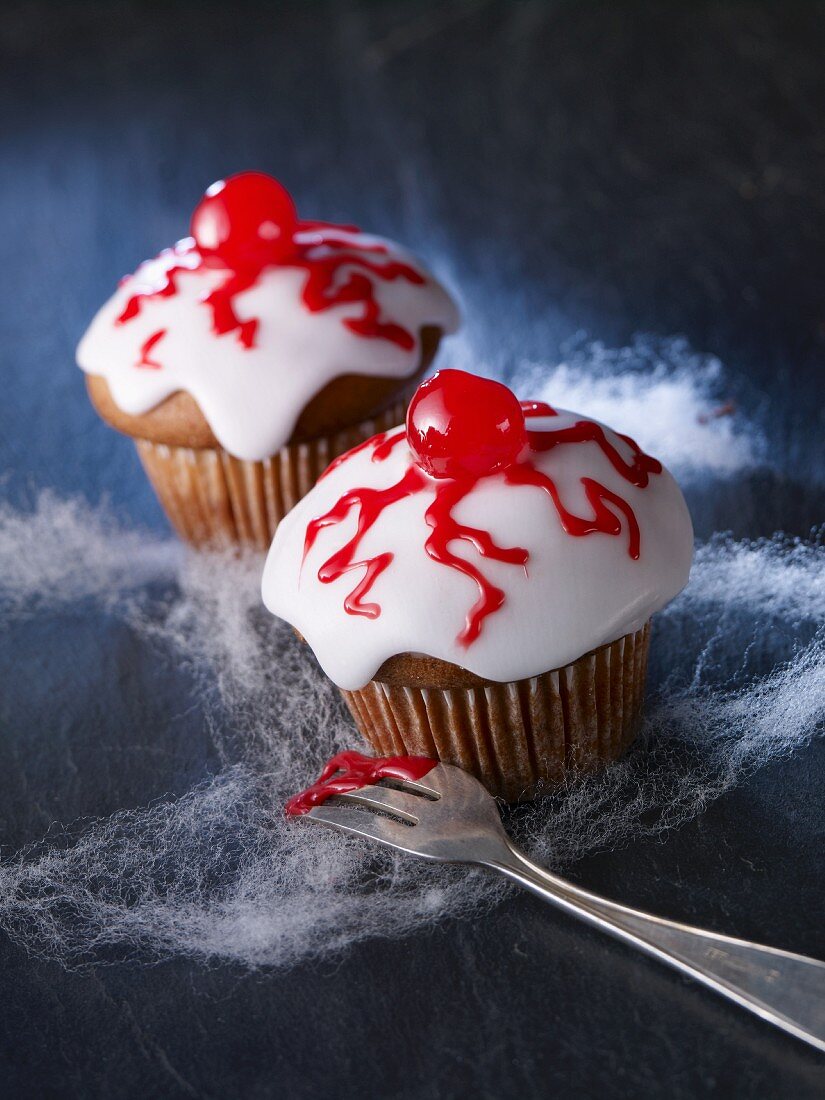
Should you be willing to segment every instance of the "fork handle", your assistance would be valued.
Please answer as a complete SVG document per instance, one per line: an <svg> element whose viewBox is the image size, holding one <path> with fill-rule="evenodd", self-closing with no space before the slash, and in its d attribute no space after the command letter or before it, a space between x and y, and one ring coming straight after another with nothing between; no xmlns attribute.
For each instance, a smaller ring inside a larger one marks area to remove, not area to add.
<svg viewBox="0 0 825 1100"><path fill-rule="evenodd" d="M616 903L579 888L550 873L508 844L508 858L487 863L535 894L680 970L787 1032L825 1051L825 962L665 920Z"/></svg>

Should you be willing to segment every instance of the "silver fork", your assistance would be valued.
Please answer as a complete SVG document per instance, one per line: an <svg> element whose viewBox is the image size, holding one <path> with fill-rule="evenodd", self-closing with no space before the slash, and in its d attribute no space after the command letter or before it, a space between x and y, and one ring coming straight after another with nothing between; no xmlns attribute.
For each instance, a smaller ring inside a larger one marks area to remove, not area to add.
<svg viewBox="0 0 825 1100"><path fill-rule="evenodd" d="M503 827L497 804L478 781L457 767L439 763L419 781L389 781L393 786L366 786L312 808L307 817L349 834L372 839L392 848L438 862L475 864L498 871L540 897L678 969L783 1030L825 1052L825 962L662 919L616 903L579 888L540 867L513 846Z"/></svg>

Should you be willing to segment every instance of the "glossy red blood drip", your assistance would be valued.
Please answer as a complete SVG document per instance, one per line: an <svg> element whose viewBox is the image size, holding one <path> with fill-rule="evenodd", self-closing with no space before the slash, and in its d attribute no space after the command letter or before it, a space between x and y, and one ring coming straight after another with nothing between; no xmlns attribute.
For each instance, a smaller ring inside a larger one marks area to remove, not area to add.
<svg viewBox="0 0 825 1100"><path fill-rule="evenodd" d="M631 462L627 462L609 441L603 428L594 421L579 421L569 427L552 431L531 431L530 436L531 449L540 452L545 452L565 443L578 443L595 442L616 470L624 479L640 488L646 488L651 473L659 475L662 471L662 465L658 460L644 453L631 437L616 433L631 449L633 457Z"/></svg>
<svg viewBox="0 0 825 1100"><path fill-rule="evenodd" d="M384 461L391 453L397 445L406 440L406 431L402 428L392 432L386 432L380 433L362 442L336 458L329 464L319 478L321 480L326 477L334 470L352 457L368 448L372 448L373 452L371 458L373 462Z"/></svg>
<svg viewBox="0 0 825 1100"><path fill-rule="evenodd" d="M257 273L241 270L232 275L205 297L204 302L211 308L213 317L213 330L217 336L237 330L239 340L243 347L252 348L259 321L253 318L241 322L234 311L234 296L254 286L257 278Z"/></svg>
<svg viewBox="0 0 825 1100"><path fill-rule="evenodd" d="M470 543L482 557L517 565L525 565L529 557L528 551L522 547L501 548L494 542L489 532L459 524L451 511L473 488L475 481L468 478L437 483L435 497L424 516L431 532L425 543L425 548L430 557L440 563L451 567L474 581L479 591L478 599L468 611L464 627L457 637L459 643L467 647L480 636L484 619L499 609L505 601L505 593L488 580L480 569L451 551L450 544L456 540Z"/></svg>
<svg viewBox="0 0 825 1100"><path fill-rule="evenodd" d="M628 552L631 559L638 560L640 553L640 533L635 514L628 503L592 478L581 478L586 498L595 511L593 517L578 517L563 506L555 481L526 462L506 471L504 477L511 484L530 485L543 489L553 502L563 528L567 534L578 537L598 532L613 536L621 534L621 521L605 504L607 500L620 510L626 519L628 528Z"/></svg>
<svg viewBox="0 0 825 1100"><path fill-rule="evenodd" d="M337 755L330 760L315 783L304 791L293 797L285 804L286 815L297 816L306 814L314 807L337 795L345 794L369 785L373 785L384 779L415 781L420 780L434 768L438 761L427 757L413 756L371 758L354 751L347 751Z"/></svg>
<svg viewBox="0 0 825 1100"><path fill-rule="evenodd" d="M457 371L443 371L420 386L409 409L406 435L414 461L400 480L386 489L356 488L346 492L328 512L308 523L304 546L304 561L324 528L341 523L354 510L357 514L357 531L342 548L322 563L317 575L321 583L331 583L353 569L363 569L363 576L343 602L347 613L375 619L381 612L380 606L364 599L394 558L390 550L367 558L359 556L362 540L387 507L425 490L435 494L424 516L430 532L423 544L430 558L472 579L479 593L456 640L467 647L480 636L484 620L504 604L505 594L488 580L479 567L452 552L451 544L456 541L470 543L481 557L525 567L530 553L522 547L498 547L488 531L460 524L453 511L483 477L501 476L510 484L535 486L548 494L565 533L578 538L597 533L616 537L627 530L629 556L636 561L641 553L641 537L635 513L628 502L591 477L580 479L593 516L578 516L565 507L554 480L534 466L529 456L561 446L594 443L621 477L638 488L646 488L651 474L661 474L662 466L627 436L619 436L631 450L631 459L626 461L597 423L584 420L556 430L529 429L529 419L558 416L556 410L542 402L519 403L506 387ZM365 448L372 448L372 461L383 461L405 437L402 430L374 437L332 462L326 474ZM484 396L491 398L491 409L484 408ZM468 395L462 408L461 393Z"/></svg>
<svg viewBox="0 0 825 1100"><path fill-rule="evenodd" d="M557 411L546 402L534 401L521 401L521 408L526 419L533 417L550 417L558 415Z"/></svg>
<svg viewBox="0 0 825 1100"><path fill-rule="evenodd" d="M415 336L397 323L381 321L379 305L375 298L373 281L359 271L351 271L342 282L338 278L339 270L356 266L384 281L403 279L413 284L422 285L425 279L412 266L396 261L378 264L347 250L347 243L334 242L342 251L321 257L305 255L291 260L289 266L302 267L308 274L302 293L303 304L312 312L319 312L341 304L360 303L364 307L361 316L343 319L344 326L359 336L386 339L408 351L415 346ZM387 252L384 245L359 251ZM301 246L304 253L309 253L316 245ZM328 245L333 242L323 241Z"/></svg>
<svg viewBox="0 0 825 1100"><path fill-rule="evenodd" d="M184 242L173 251L182 258L196 256L196 263L171 264L161 286L135 292L128 300L116 322L121 325L138 316L143 300L176 295L179 274L219 269L228 271L227 277L203 299L212 312L212 329L217 337L235 331L243 348L253 347L259 323L257 318L241 320L235 311L235 297L255 285L263 269L276 265L297 268L306 273L300 299L310 312L317 313L342 305L360 305L360 314L342 319L344 327L361 337L386 340L408 351L415 347L416 336L397 323L384 320L375 295L375 282L402 279L417 286L424 283L423 275L406 263L382 260L388 249L380 243L368 245L340 238L340 234L358 234L355 226L337 226L318 221L299 222L291 197L278 182L262 173L247 171L211 186L193 214L191 229L195 244ZM363 253L374 254L374 261Z"/></svg>
<svg viewBox="0 0 825 1100"><path fill-rule="evenodd" d="M331 510L308 523L304 546L304 560L311 550L321 529L342 522L353 509L358 509L357 531L342 548L322 565L318 572L318 578L323 583L330 583L353 569L364 568L364 576L346 598L344 604L346 610L351 614L374 618L380 614L380 605L363 603L363 598L373 586L377 578L392 562L394 555L389 551L371 558L355 560L362 538L386 508L406 497L414 495L427 487L428 479L423 472L413 464L400 481L386 489L356 488L343 495Z"/></svg>
<svg viewBox="0 0 825 1100"><path fill-rule="evenodd" d="M157 297L164 298L174 296L177 292L177 278L179 274L198 269L194 265L181 263L170 265L165 272L161 284L148 290L136 292L128 299L116 323L121 324L128 322L139 314L142 300ZM182 242L173 249L164 250L160 256L180 256L183 260L191 251L191 246ZM121 285L129 282L128 277L121 281Z"/></svg>
<svg viewBox="0 0 825 1100"><path fill-rule="evenodd" d="M150 357L153 349L166 334L167 330L161 329L148 337L141 346L137 366L141 368L157 370L162 369L162 364Z"/></svg>

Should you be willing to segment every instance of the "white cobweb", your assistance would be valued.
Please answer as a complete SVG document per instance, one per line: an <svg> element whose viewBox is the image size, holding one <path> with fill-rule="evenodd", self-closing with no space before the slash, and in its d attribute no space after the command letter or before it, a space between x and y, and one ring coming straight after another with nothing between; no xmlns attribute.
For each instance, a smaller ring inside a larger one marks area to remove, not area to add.
<svg viewBox="0 0 825 1100"><path fill-rule="evenodd" d="M670 468L684 480L700 473L729 474L754 466L763 455L763 443L753 424L736 415L736 404L727 390L722 363L715 357L693 353L684 339L656 340L640 336L630 347L610 349L599 343L573 342L563 360L548 371L535 364L523 363L519 375L518 388L563 407L584 412L635 438L649 453L664 457Z"/></svg>
<svg viewBox="0 0 825 1100"><path fill-rule="evenodd" d="M29 949L74 965L133 956L148 960L172 954L284 968L371 936L397 936L442 919L476 913L499 900L505 889L483 873L423 864L282 816L283 800L310 781L329 754L359 742L338 698L290 630L263 612L258 592L262 559L189 553L171 541L119 524L107 510L42 493L28 512L0 505L0 611L7 621L48 616L56 608L82 604L84 614L117 615L131 630L133 644L183 664L196 683L203 714L224 765L220 773L184 795L51 831L44 840L0 862L0 925ZM598 779L583 782L516 814L512 824L520 841L546 862L558 865L679 826L759 767L801 748L821 723L825 682L825 583L818 546L780 537L750 543L717 537L699 547L689 588L655 620L651 676L654 691L640 747ZM709 455L704 476L744 469L757 461L758 435L742 431L741 417L707 442L721 421L696 418L715 398L702 371L681 371L678 363L642 372L610 389L610 420L632 432L639 402L654 412L671 391L698 415L679 419L682 435L663 434L655 451L674 468L682 451ZM547 391L546 396L575 407L577 400ZM592 378L584 405L595 413ZM575 389L575 371L556 375Z"/></svg>
<svg viewBox="0 0 825 1100"><path fill-rule="evenodd" d="M560 361L551 365L522 358L511 371L510 384L522 398L546 400L552 405L587 414L636 439L646 451L664 459L671 470L683 481L708 474L726 476L751 468L765 457L764 439L752 420L744 417L729 386L722 363L715 357L694 352L684 338L658 339L640 334L628 347L611 348L580 335L565 343ZM485 361L468 334L461 331L446 347L443 362L448 366L500 375L502 363Z"/></svg>

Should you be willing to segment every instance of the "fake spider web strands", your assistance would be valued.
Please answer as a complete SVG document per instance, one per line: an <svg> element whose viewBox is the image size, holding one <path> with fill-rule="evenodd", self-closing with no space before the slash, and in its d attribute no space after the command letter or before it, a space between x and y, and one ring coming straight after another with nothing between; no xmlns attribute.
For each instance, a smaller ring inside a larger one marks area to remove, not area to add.
<svg viewBox="0 0 825 1100"><path fill-rule="evenodd" d="M766 460L766 439L753 420L740 415L721 362L715 357L694 352L683 338L658 339L640 334L629 346L616 349L580 338L569 341L559 363L550 366L525 359L519 363L510 384L520 396L547 400L555 406L585 413L634 438L646 452L660 458L684 481L709 474L724 476L750 469ZM478 356L463 331L447 344L444 352L471 363Z"/></svg>
<svg viewBox="0 0 825 1100"><path fill-rule="evenodd" d="M283 818L277 807L315 775L325 759L356 741L335 689L320 675L308 650L259 606L260 559L186 553L177 543L123 526L106 510L42 493L27 513L0 506L0 614L14 630L34 629L57 611L118 620L134 653L186 667L223 765L221 772L179 797L50 831L45 839L15 855L4 849L0 872L0 925L28 949L73 966L133 956L144 960L179 955L280 967L337 951L371 936L400 936L448 917L480 913L508 889L483 873L425 864ZM778 537L750 542L717 537L699 547L690 587L656 619L645 744L597 778L576 785L516 815L517 838L539 859L558 865L671 829L691 819L758 768L800 749L821 723L825 689L825 582L816 545ZM740 418L728 434L725 418L701 423L680 418L682 434L643 444L674 468L680 468L666 441L691 451L694 477L747 468L757 457L738 438L759 440L758 432L744 433ZM716 399L699 371L651 385L675 385L700 413ZM635 401L646 401L647 376L614 397L613 422L632 433ZM703 473L695 461L706 449L710 459Z"/></svg>

